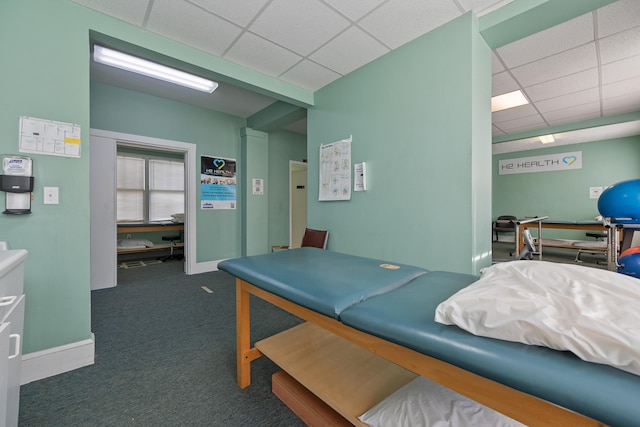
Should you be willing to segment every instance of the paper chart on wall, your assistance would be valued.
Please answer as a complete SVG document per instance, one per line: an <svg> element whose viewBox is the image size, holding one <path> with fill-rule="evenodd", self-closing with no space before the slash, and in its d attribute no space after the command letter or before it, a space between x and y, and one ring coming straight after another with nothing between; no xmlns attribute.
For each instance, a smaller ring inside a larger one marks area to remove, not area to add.
<svg viewBox="0 0 640 427"><path fill-rule="evenodd" d="M27 117L20 117L19 128L19 151L26 153L34 153L59 156L80 158L81 138L81 126L74 124Z"/></svg>
<svg viewBox="0 0 640 427"><path fill-rule="evenodd" d="M351 148L352 136L343 140L320 146L319 165L319 201L327 201L350 200L351 196Z"/></svg>

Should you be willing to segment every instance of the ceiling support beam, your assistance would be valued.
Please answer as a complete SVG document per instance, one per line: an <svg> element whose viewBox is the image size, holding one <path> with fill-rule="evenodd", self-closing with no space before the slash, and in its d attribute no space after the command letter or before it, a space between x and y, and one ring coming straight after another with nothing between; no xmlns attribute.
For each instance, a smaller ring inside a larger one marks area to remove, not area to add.
<svg viewBox="0 0 640 427"><path fill-rule="evenodd" d="M557 25L614 2L616 0L516 0L492 12L479 18L481 34L491 49L495 49Z"/></svg>
<svg viewBox="0 0 640 427"><path fill-rule="evenodd" d="M270 132L274 130L280 129L288 125L306 117L307 109L284 102L278 101L247 118L247 127L264 132Z"/></svg>

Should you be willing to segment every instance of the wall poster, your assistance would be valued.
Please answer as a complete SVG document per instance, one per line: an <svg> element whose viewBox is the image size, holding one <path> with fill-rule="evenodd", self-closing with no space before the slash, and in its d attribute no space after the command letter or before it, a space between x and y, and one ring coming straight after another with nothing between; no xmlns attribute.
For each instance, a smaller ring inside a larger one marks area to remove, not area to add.
<svg viewBox="0 0 640 427"><path fill-rule="evenodd" d="M319 201L351 200L351 148L352 136L343 140L320 146L319 165Z"/></svg>
<svg viewBox="0 0 640 427"><path fill-rule="evenodd" d="M227 158L207 156L201 156L201 209L205 210L222 209L236 209L236 160Z"/></svg>

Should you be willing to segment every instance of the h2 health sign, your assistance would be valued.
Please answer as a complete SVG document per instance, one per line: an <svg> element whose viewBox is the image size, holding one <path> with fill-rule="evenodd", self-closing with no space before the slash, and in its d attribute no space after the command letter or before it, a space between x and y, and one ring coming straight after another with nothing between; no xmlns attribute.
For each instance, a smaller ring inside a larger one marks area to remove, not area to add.
<svg viewBox="0 0 640 427"><path fill-rule="evenodd" d="M540 156L525 157L521 158L500 160L498 165L499 169L499 175L508 174L528 173L580 169L582 168L582 151L575 152L552 154Z"/></svg>

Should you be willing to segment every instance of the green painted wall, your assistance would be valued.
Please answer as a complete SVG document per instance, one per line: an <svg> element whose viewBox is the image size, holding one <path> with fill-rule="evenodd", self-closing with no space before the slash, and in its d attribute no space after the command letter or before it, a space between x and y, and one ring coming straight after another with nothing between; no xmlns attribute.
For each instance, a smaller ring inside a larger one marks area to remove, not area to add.
<svg viewBox="0 0 640 427"><path fill-rule="evenodd" d="M479 36L475 19L467 14L353 72L315 93L316 104L308 113L309 196L309 226L331 230L328 248L332 250L417 265L429 268L473 273L490 262L490 229L476 226L476 216L489 222L491 209L490 132L489 92L491 75L490 51ZM318 202L318 168L319 146L346 138L353 134L352 163L367 162L367 192L353 193L350 201Z"/></svg>
<svg viewBox="0 0 640 427"><path fill-rule="evenodd" d="M244 127L241 134L241 166L238 173L245 185L246 190L242 192L240 198L242 209L242 232L245 237L242 241L241 255L253 255L268 253L268 202L269 192L264 188L264 194L253 194L252 179L261 179L266 183L269 167L268 159L269 143L269 134Z"/></svg>
<svg viewBox="0 0 640 427"><path fill-rule="evenodd" d="M20 216L0 215L0 239L8 241L13 248L24 248L30 252L25 268L25 328L23 351L27 353L90 338L89 179L89 74L88 63L89 41L86 26L75 24L82 17L57 2L41 1L36 3L13 0L0 2L0 52L3 58L0 85L0 153L18 154L18 116L27 116L80 124L82 128L81 139L82 158L67 158L32 154L35 188L31 214ZM43 205L43 186L59 187L59 205ZM0 195L0 200L4 204L4 195Z"/></svg>
<svg viewBox="0 0 640 427"><path fill-rule="evenodd" d="M198 163L201 155L240 159L240 132L245 123L244 119L181 103L99 83L91 82L91 128L166 139L197 144ZM197 184L196 226L197 230L197 262L211 261L239 255L240 251L240 210L203 211L199 208L200 188ZM200 175L197 170L198 181Z"/></svg>
<svg viewBox="0 0 640 427"><path fill-rule="evenodd" d="M244 125L244 120L137 94L109 88L124 99L107 98L98 85L90 86L90 36L112 38L159 54L207 70L221 82L228 81L306 107L313 103L313 93L162 37L65 0L1 0L0 5L0 52L3 58L0 86L0 154L18 154L18 118L24 116L74 123L81 125L82 156L78 159L33 154L35 185L32 214L24 216L0 215L0 240L6 240L15 248L28 249L29 255L25 270L25 291L26 295L24 353L30 353L91 338L90 275L90 241L89 132L92 127L189 142L198 141L198 154L239 156L239 128ZM198 212L198 262L240 255L241 230L238 211ZM44 206L42 186L54 186L60 189L60 204ZM98 110L110 103L118 104L126 110L108 109L101 114ZM121 117L137 108L136 114L129 118ZM4 203L4 195L0 195L0 202Z"/></svg>
<svg viewBox="0 0 640 427"><path fill-rule="evenodd" d="M269 241L268 246L275 245L286 245L289 241L289 160L301 162L307 157L306 135L283 131L269 133L269 167L267 185L269 209Z"/></svg>
<svg viewBox="0 0 640 427"><path fill-rule="evenodd" d="M548 216L552 219L561 220L592 220L599 214L597 208L597 199L589 199L589 187L607 186L623 180L640 178L640 136L561 146L542 149L493 155L493 218L507 214L523 218L527 216ZM563 171L502 175L498 175L498 162L501 160L568 152L582 151L582 169ZM575 239L585 239L584 232L545 230L544 237Z"/></svg>
<svg viewBox="0 0 640 427"><path fill-rule="evenodd" d="M348 75L318 93L318 107L309 111L309 225L331 230L330 249L454 271L474 271L485 262L482 255L491 248L485 243L490 233L478 227L490 214L491 176L481 168L492 163L485 144L490 144L489 101L482 95L490 86L490 61L487 47L478 35L476 21L468 14ZM306 108L315 103L313 93L162 37L65 0L1 0L0 5L0 52L3 58L0 85L0 153L18 154L18 117L25 116L75 123L82 127L82 158L74 159L33 154L35 182L33 214L24 216L0 215L0 238L29 251L25 274L26 305L24 350L25 354L90 338L90 262L89 131L91 126L168 139L198 142L198 155L223 155L214 149L223 148L239 159L239 133L235 134L236 146L228 145L241 120L134 94L118 93L139 107L136 120L127 119L113 126L121 112L110 110L100 116L90 101L108 102L89 81L90 36L104 39L197 67L223 82L233 82ZM355 194L350 202L317 202L318 146L349 136L354 135L353 162L368 161L369 191ZM239 255L241 226L237 211L198 213L198 261ZM42 205L42 186L60 187L60 205ZM211 241L217 242L215 253L208 253ZM213 128L223 137L221 142L209 131Z"/></svg>

